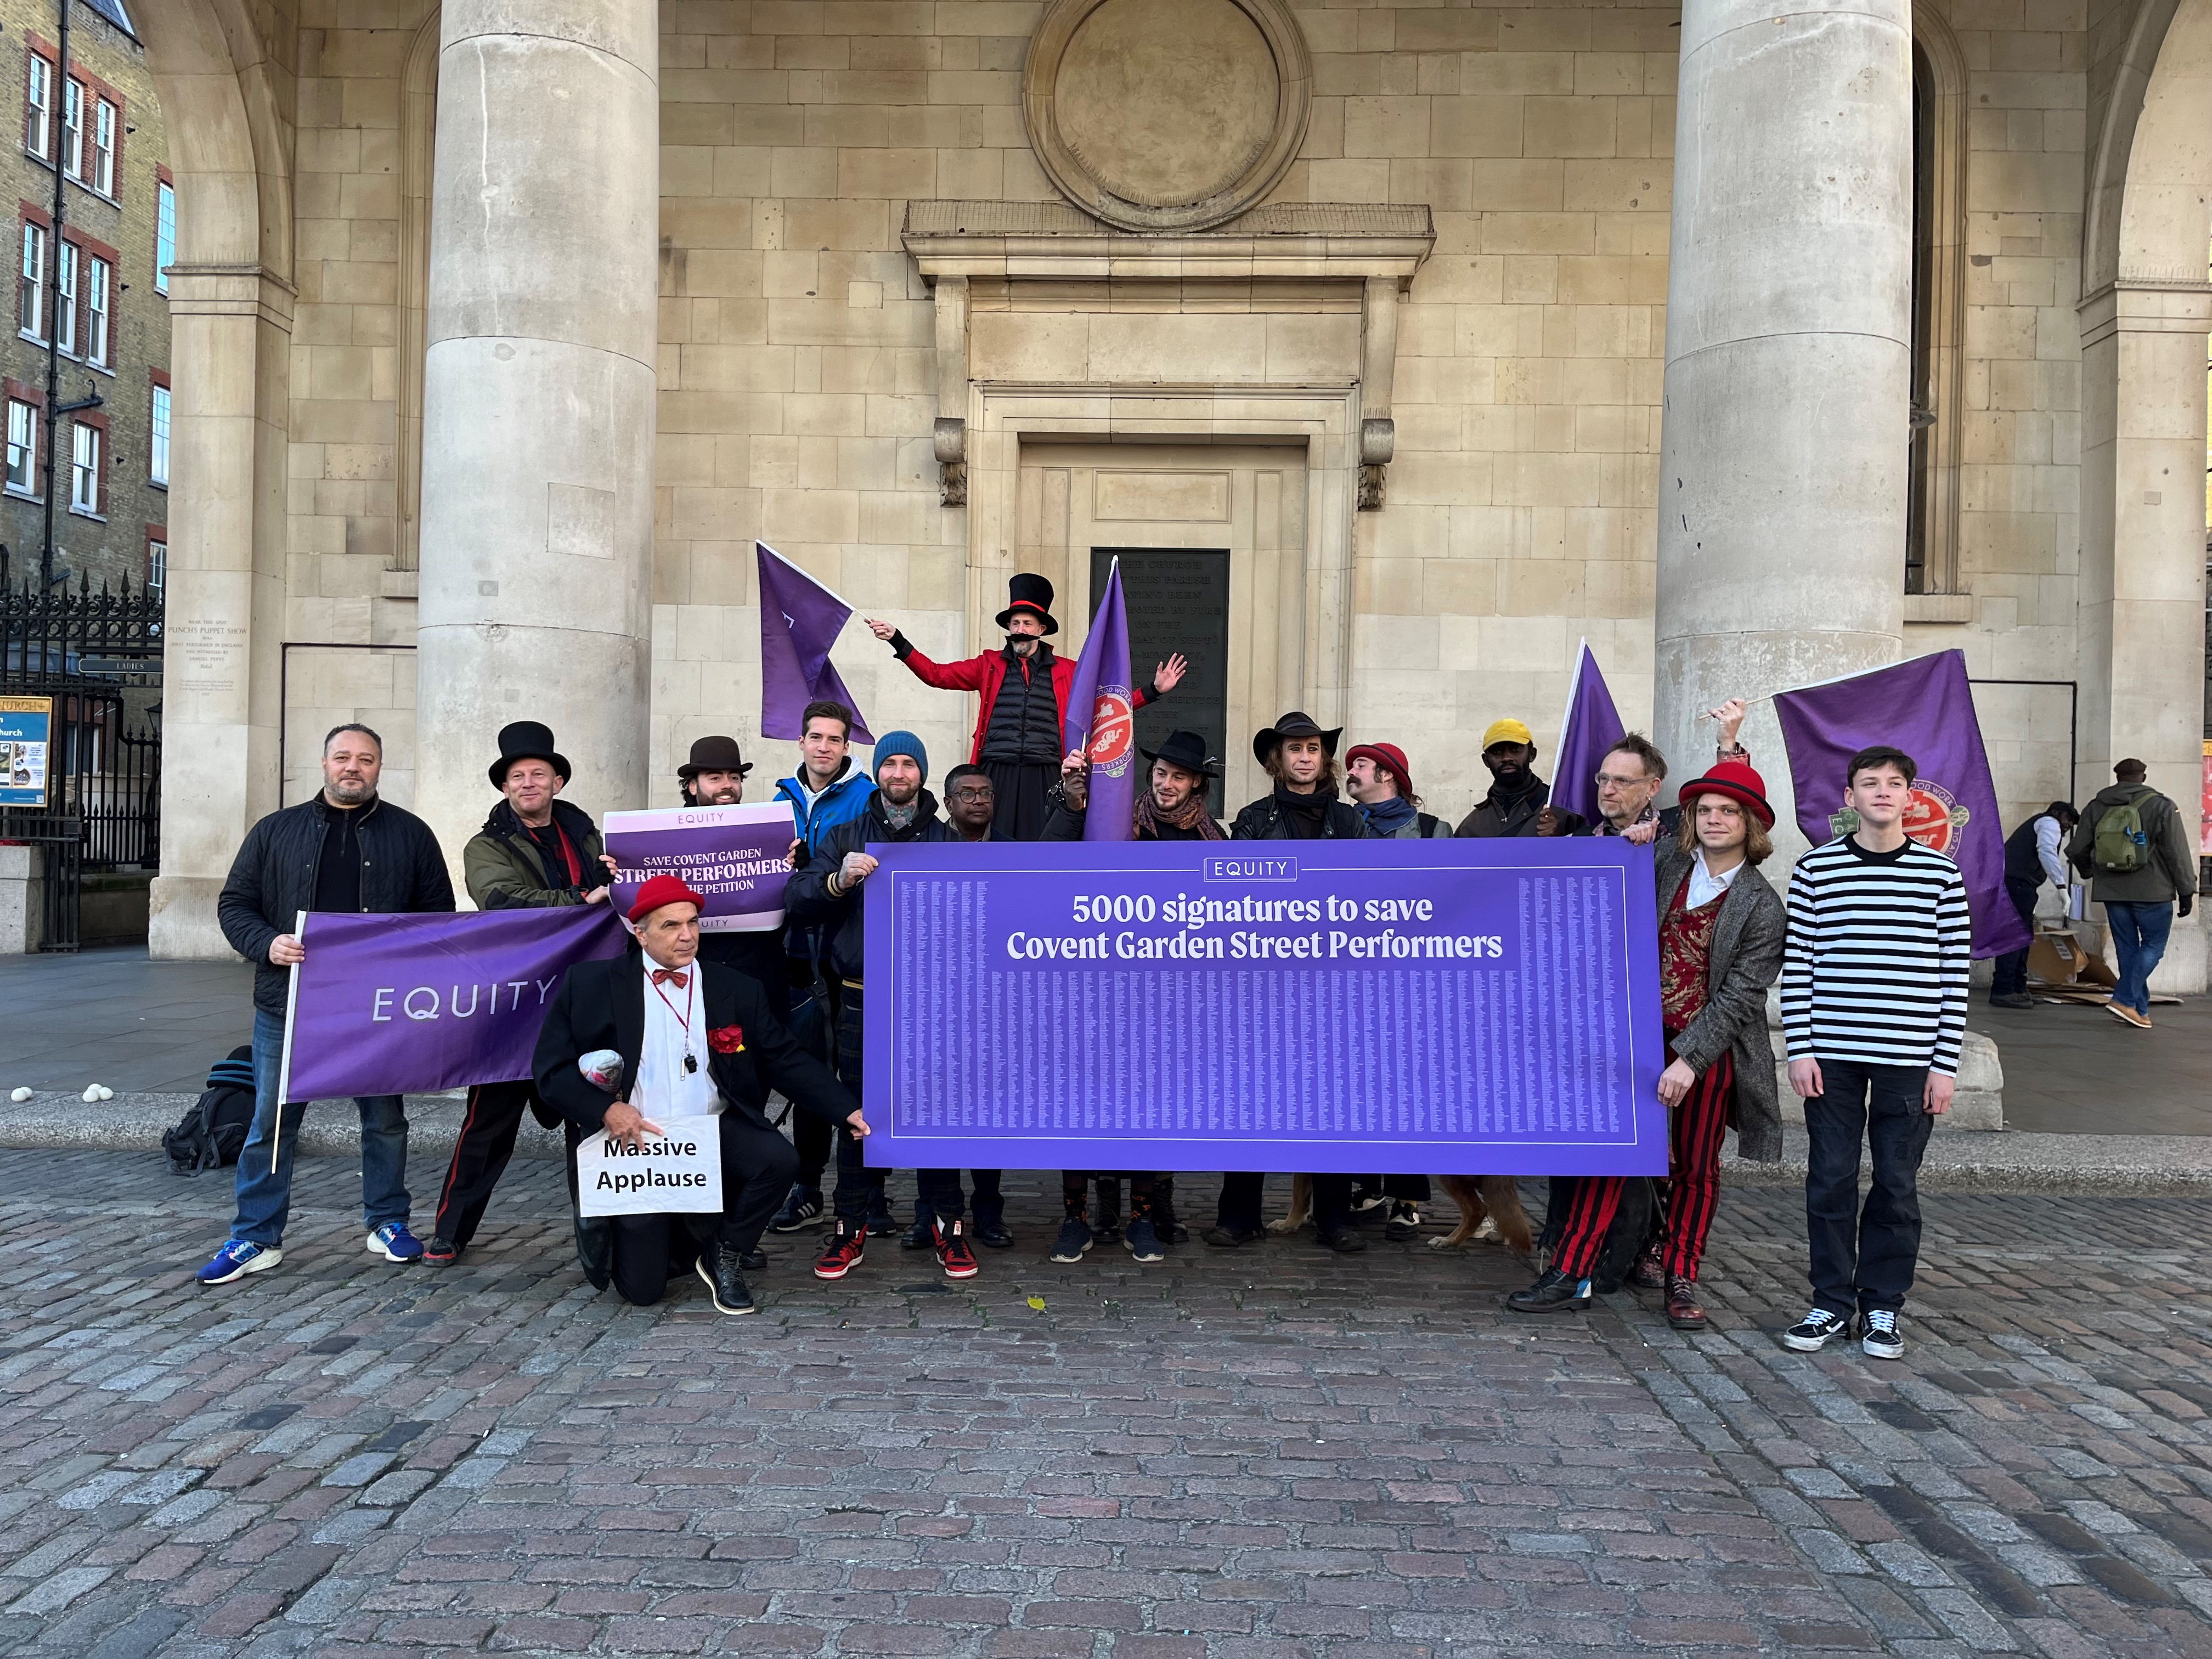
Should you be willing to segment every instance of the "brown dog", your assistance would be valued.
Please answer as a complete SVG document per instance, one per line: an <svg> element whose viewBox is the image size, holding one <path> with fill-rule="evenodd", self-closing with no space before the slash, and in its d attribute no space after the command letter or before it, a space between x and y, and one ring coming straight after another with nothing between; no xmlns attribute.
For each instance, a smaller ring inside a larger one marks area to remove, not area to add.
<svg viewBox="0 0 2212 1659"><path fill-rule="evenodd" d="M1452 1232L1427 1239L1428 1247L1439 1249L1459 1247L1476 1239L1486 1219L1490 1241L1503 1243L1518 1255L1527 1256L1534 1249L1534 1235L1514 1177L1490 1176L1448 1175L1435 1177L1459 1209L1461 1219ZM1281 1233L1295 1231L1310 1220L1310 1177L1302 1174L1293 1176L1290 1210L1285 1216L1267 1224L1269 1232Z"/></svg>

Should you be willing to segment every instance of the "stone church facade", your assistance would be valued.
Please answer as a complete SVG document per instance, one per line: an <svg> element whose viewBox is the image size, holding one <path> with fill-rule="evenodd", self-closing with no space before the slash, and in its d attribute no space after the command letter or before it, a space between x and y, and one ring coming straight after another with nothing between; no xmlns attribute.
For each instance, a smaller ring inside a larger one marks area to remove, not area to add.
<svg viewBox="0 0 2212 1659"><path fill-rule="evenodd" d="M152 932L159 955L218 951L211 899L246 826L309 788L324 729L360 717L388 736L388 787L457 848L489 804L482 771L498 725L526 714L556 726L589 811L665 802L692 738L757 726L757 537L938 657L986 648L1012 570L1048 574L1073 652L1107 555L1122 552L1142 648L1173 635L1205 656L1175 711L1222 733L1231 806L1256 791L1244 739L1285 707L1405 746L1433 809L1457 815L1481 789L1480 728L1514 714L1551 743L1577 641L1589 640L1629 720L1692 757L1700 708L1943 647L1966 652L2007 814L2094 788L2118 755L2142 754L2169 794L2195 798L2203 713L2206 325L2212 316L2212 0L1882 0L1847 9L1717 0L1670 6L1296 5L1262 0L144 0L141 23L168 120L179 198L164 855ZM963 755L973 708L917 684L854 622L837 659L874 724L915 726L942 768ZM1784 795L1780 738L1762 705L1747 737Z"/></svg>

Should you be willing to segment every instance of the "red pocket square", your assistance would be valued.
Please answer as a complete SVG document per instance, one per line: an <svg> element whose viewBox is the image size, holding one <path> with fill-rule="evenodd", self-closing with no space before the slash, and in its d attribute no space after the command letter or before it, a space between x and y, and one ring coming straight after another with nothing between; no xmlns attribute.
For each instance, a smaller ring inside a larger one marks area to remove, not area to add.
<svg viewBox="0 0 2212 1659"><path fill-rule="evenodd" d="M708 1037L711 1049L718 1054L732 1054L744 1052L744 1031L740 1026L732 1024L717 1028L708 1028Z"/></svg>

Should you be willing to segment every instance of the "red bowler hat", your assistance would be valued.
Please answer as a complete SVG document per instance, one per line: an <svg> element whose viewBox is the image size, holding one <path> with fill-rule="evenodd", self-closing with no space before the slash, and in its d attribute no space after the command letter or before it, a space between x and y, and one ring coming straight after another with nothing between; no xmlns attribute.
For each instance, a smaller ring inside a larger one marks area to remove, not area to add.
<svg viewBox="0 0 2212 1659"><path fill-rule="evenodd" d="M1415 795L1407 761L1401 749L1394 744L1370 743L1356 745L1346 753L1346 764L1364 756L1384 767L1395 779L1401 796L1410 799Z"/></svg>
<svg viewBox="0 0 2212 1659"><path fill-rule="evenodd" d="M640 923L659 908L678 902L689 902L703 911L705 900L680 878L665 873L653 875L643 884L626 915L632 923Z"/></svg>
<svg viewBox="0 0 2212 1659"><path fill-rule="evenodd" d="M1685 810L1692 810L1695 799L1705 794L1719 794L1735 800L1753 814L1770 830L1775 823L1775 814L1765 796L1763 778L1747 762L1724 761L1715 763L1704 776L1681 785L1678 798Z"/></svg>

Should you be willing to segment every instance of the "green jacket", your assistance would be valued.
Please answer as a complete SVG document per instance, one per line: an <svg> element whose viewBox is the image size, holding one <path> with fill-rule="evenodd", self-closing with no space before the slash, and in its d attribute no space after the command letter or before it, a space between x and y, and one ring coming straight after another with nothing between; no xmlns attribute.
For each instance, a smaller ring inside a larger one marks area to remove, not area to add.
<svg viewBox="0 0 2212 1659"><path fill-rule="evenodd" d="M2103 790L2085 807L2067 848L2069 860L2081 873L2092 878L2091 899L2097 903L2128 902L2168 903L2181 896L2194 896L2197 883L2197 860L2190 829L2175 803L2144 783L2114 784ZM2141 795L2138 807L2150 856L2148 863L2135 871L2116 873L2097 871L2093 861L2096 828L2106 810Z"/></svg>
<svg viewBox="0 0 2212 1659"><path fill-rule="evenodd" d="M569 885L566 869L550 875L538 849L507 802L501 800L494 809L482 830L464 848L464 875L469 896L481 910L581 904L586 892L608 883L601 859L605 843L596 826L582 811L556 799L553 804L554 820L574 847L581 869L581 885Z"/></svg>

